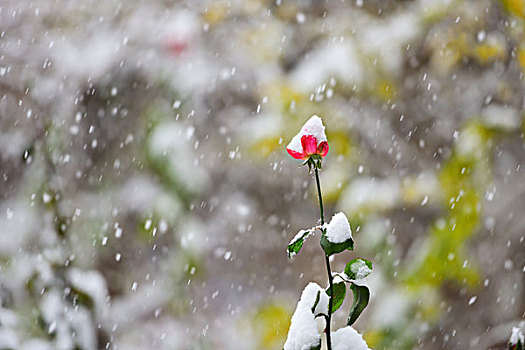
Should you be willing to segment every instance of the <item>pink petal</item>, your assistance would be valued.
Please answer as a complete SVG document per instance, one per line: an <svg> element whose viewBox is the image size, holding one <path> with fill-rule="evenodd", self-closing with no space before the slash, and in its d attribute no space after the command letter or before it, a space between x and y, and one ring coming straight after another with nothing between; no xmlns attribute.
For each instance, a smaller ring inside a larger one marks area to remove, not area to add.
<svg viewBox="0 0 525 350"><path fill-rule="evenodd" d="M311 135L306 135L302 136L301 141L304 153L309 156L317 153L317 140L315 136Z"/></svg>
<svg viewBox="0 0 525 350"><path fill-rule="evenodd" d="M185 52L188 48L189 47L189 43L183 40L179 40L175 39L173 40L169 40L165 42L165 46L170 53L174 56L179 56Z"/></svg>
<svg viewBox="0 0 525 350"><path fill-rule="evenodd" d="M307 155L306 154L295 151L288 148L287 147L287 152L295 159L306 159L307 157Z"/></svg>
<svg viewBox="0 0 525 350"><path fill-rule="evenodd" d="M322 141L317 148L317 153L324 157L326 156L329 150L329 146L327 142L326 141Z"/></svg>

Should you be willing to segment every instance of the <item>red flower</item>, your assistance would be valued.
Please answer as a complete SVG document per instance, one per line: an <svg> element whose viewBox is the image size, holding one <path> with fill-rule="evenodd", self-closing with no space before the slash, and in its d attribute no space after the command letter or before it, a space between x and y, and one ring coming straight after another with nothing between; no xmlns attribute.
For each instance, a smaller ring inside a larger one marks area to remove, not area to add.
<svg viewBox="0 0 525 350"><path fill-rule="evenodd" d="M167 50L174 56L177 57L182 55L188 49L190 45L189 42L185 41L181 39L174 39L170 40L167 40L164 45Z"/></svg>
<svg viewBox="0 0 525 350"><path fill-rule="evenodd" d="M171 20L167 22L162 37L162 47L175 57L183 57L188 56L196 48L201 30L201 23L197 16L193 15L188 12L176 12Z"/></svg>
<svg viewBox="0 0 525 350"><path fill-rule="evenodd" d="M288 153L294 158L305 160L314 155L320 155L321 157L325 157L329 149L325 133L325 128L322 123L322 119L315 115L306 122L299 133L291 141L287 148Z"/></svg>

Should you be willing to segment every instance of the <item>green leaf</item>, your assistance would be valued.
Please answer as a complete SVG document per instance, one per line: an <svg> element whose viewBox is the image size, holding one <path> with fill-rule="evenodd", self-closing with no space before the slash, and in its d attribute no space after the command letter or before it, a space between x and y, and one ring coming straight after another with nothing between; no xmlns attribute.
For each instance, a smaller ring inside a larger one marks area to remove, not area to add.
<svg viewBox="0 0 525 350"><path fill-rule="evenodd" d="M287 249L288 257L291 258L296 254L299 252L303 245L305 240L314 232L316 228L315 227L307 230L302 230L292 239L287 247Z"/></svg>
<svg viewBox="0 0 525 350"><path fill-rule="evenodd" d="M312 156L303 162L302 166L307 165L308 165L309 170L309 174L311 171L313 167L315 170L316 164L314 159L313 157L315 156Z"/></svg>
<svg viewBox="0 0 525 350"><path fill-rule="evenodd" d="M351 288L353 295L354 299L352 305L348 319L347 325L350 326L354 323L368 304L370 295L368 287L359 285L352 283Z"/></svg>
<svg viewBox="0 0 525 350"><path fill-rule="evenodd" d="M349 250L353 250L354 244L353 238L349 238L348 240L341 243L333 243L331 242L327 239L325 234L323 234L320 241L321 245L327 256L333 255L334 254L339 253L347 249Z"/></svg>
<svg viewBox="0 0 525 350"><path fill-rule="evenodd" d="M320 297L320 293L322 292L318 291L316 297L315 301L311 309L312 313L315 313L315 309L318 303L319 303Z"/></svg>
<svg viewBox="0 0 525 350"><path fill-rule="evenodd" d="M343 302L346 295L346 287L344 282L339 282L341 283L337 283L333 284L334 289L332 305L331 313L333 313L338 309L339 309ZM330 298L331 294L331 289L330 287L326 289L326 292Z"/></svg>
<svg viewBox="0 0 525 350"><path fill-rule="evenodd" d="M361 258L357 258L348 262L345 268L344 272L348 277L350 279L354 280L361 279L367 277L371 273L372 269L372 262L366 259Z"/></svg>
<svg viewBox="0 0 525 350"><path fill-rule="evenodd" d="M320 170L322 169L322 158L319 157L319 158L314 161L314 165Z"/></svg>

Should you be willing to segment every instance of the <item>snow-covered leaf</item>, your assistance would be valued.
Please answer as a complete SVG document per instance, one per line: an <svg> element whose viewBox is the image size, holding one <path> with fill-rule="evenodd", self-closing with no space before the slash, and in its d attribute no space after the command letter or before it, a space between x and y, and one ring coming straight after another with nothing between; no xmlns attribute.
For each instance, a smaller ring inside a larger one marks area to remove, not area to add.
<svg viewBox="0 0 525 350"><path fill-rule="evenodd" d="M329 224L326 225L326 235L328 240L332 243L342 243L347 241L352 238L352 234L349 222L345 214L341 212L334 214Z"/></svg>
<svg viewBox="0 0 525 350"><path fill-rule="evenodd" d="M332 350L370 350L366 342L361 335L355 329L350 326L345 327L341 328L336 331L331 333L332 341Z"/></svg>
<svg viewBox="0 0 525 350"><path fill-rule="evenodd" d="M290 242L287 247L287 251L289 259L290 258L292 258L299 252L307 238L315 231L316 227L315 227L308 229L299 231L296 235Z"/></svg>
<svg viewBox="0 0 525 350"><path fill-rule="evenodd" d="M292 318L290 327L287 338L283 350L313 350L320 349L321 343L321 337L318 331L315 316L321 314L326 314L328 309L328 296L320 286L315 283L309 283L304 289Z"/></svg>
<svg viewBox="0 0 525 350"><path fill-rule="evenodd" d="M341 252L347 249L353 250L354 241L352 237L350 225L347 218L344 213L341 212L334 215L329 223L325 227L326 229L321 238L321 245L327 256Z"/></svg>
<svg viewBox="0 0 525 350"><path fill-rule="evenodd" d="M326 254L328 256L339 253L347 249L349 250L353 250L354 244L353 239L350 239L344 242L340 243L333 243L328 240L326 236L327 235L323 235L320 242L322 247Z"/></svg>
<svg viewBox="0 0 525 350"><path fill-rule="evenodd" d="M516 327L513 327L512 330L510 338L509 337L508 348L510 350L523 350L525 345L524 336L520 328Z"/></svg>
<svg viewBox="0 0 525 350"><path fill-rule="evenodd" d="M371 273L372 269L372 262L366 259L361 258L357 258L348 262L345 268L344 272L348 277L349 279L354 280L360 280L366 277Z"/></svg>

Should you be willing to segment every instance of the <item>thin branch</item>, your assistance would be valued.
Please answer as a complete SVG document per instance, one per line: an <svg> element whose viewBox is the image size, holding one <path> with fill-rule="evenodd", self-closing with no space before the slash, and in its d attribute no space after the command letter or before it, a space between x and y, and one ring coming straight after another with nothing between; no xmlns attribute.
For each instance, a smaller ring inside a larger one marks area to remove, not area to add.
<svg viewBox="0 0 525 350"><path fill-rule="evenodd" d="M332 350L331 343L331 335L330 331L331 327L331 321L333 298L333 294L334 290L333 285L333 278L330 265L329 256L325 254L325 259L328 276L329 282L330 291L328 309L328 314L326 317L326 327L327 349ZM319 203L321 220L321 228L322 234L325 234L324 221L324 211L322 199L322 195L318 170L317 164L314 164L314 169L317 187Z"/></svg>

